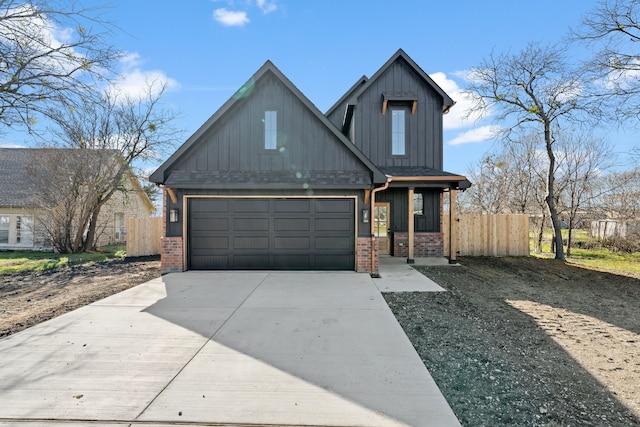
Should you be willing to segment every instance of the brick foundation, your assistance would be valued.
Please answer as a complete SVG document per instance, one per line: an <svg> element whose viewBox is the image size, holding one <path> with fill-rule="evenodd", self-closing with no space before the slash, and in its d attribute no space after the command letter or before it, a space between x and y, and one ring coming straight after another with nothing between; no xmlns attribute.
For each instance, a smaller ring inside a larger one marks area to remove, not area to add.
<svg viewBox="0 0 640 427"><path fill-rule="evenodd" d="M174 272L180 272L184 271L183 242L183 237L163 237L161 240L161 270L162 274Z"/></svg>
<svg viewBox="0 0 640 427"><path fill-rule="evenodd" d="M414 233L414 257L444 257L444 234L441 232L435 232L431 233ZM408 232L394 232L394 249L393 256L408 257Z"/></svg>
<svg viewBox="0 0 640 427"><path fill-rule="evenodd" d="M356 271L361 272L378 273L378 257L376 257L373 267L372 268L371 245L372 241L371 237L360 237L357 239L356 260ZM375 242L376 254L378 253L378 241L376 238Z"/></svg>

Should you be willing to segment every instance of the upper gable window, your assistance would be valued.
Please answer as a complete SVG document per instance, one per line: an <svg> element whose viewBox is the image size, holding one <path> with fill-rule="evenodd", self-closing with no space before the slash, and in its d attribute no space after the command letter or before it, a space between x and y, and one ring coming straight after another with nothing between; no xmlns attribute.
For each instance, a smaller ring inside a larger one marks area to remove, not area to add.
<svg viewBox="0 0 640 427"><path fill-rule="evenodd" d="M264 120L265 131L264 148L268 150L273 150L277 149L277 111L265 111Z"/></svg>
<svg viewBox="0 0 640 427"><path fill-rule="evenodd" d="M391 110L391 127L392 155L405 155L406 138L405 136L406 118L405 109L395 109L395 108Z"/></svg>

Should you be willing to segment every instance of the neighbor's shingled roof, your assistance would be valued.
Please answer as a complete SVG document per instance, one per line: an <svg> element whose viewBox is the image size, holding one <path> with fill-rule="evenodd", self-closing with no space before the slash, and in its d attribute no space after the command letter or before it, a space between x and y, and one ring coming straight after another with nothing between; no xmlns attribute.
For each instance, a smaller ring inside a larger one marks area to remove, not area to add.
<svg viewBox="0 0 640 427"><path fill-rule="evenodd" d="M27 166L31 160L32 156L32 149L8 148L0 148L0 207L8 207L27 208L39 207L35 193L35 187L30 179Z"/></svg>
<svg viewBox="0 0 640 427"><path fill-rule="evenodd" d="M35 148L0 148L0 207L9 208L40 208L45 207L41 197L39 197L39 188L29 171L30 168L38 168L38 162L45 159L44 154L50 152L59 155L64 151L70 152L66 157L79 153L79 149ZM153 205L142 189L137 179L132 174L131 181L149 209L153 211ZM102 150L83 150L82 156L92 156L96 158L105 152ZM108 150L112 156L118 156L119 150ZM61 177L52 175L51 179L61 179Z"/></svg>

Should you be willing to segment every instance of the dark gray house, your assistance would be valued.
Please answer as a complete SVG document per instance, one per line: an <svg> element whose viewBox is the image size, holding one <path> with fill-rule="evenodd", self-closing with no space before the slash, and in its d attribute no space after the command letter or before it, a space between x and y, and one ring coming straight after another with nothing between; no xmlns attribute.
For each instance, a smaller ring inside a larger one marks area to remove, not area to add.
<svg viewBox="0 0 640 427"><path fill-rule="evenodd" d="M150 180L164 188L165 235L162 246L162 267L164 272L198 269L288 269L377 271L378 255L383 254L406 257L409 263L416 257L443 257L443 192L470 187L467 177L443 171L443 141L442 118L455 103L404 51L398 50L371 78L361 77L324 115L269 60L151 176Z"/></svg>

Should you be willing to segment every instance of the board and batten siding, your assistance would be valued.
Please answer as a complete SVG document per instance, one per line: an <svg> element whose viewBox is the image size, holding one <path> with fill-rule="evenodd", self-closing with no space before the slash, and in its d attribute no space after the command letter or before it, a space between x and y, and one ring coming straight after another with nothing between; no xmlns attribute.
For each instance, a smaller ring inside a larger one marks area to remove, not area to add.
<svg viewBox="0 0 640 427"><path fill-rule="evenodd" d="M405 61L401 60L393 64L358 97L353 120L355 145L375 164L380 166L411 167L419 166L439 169L443 168L442 135L442 112L443 102L441 96L431 87L426 84ZM382 93L409 93L417 95L418 103L416 113L412 116L408 110L406 137L406 156L391 156L391 115L388 108L386 115L382 115Z"/></svg>
<svg viewBox="0 0 640 427"><path fill-rule="evenodd" d="M268 73L255 83L252 91L245 92L247 97L239 102L230 110L207 132L203 135L202 139L175 169L190 171L294 171L345 171L363 169L351 152L338 141L335 136L313 113L272 74ZM278 150L264 150L264 111L277 111Z"/></svg>

